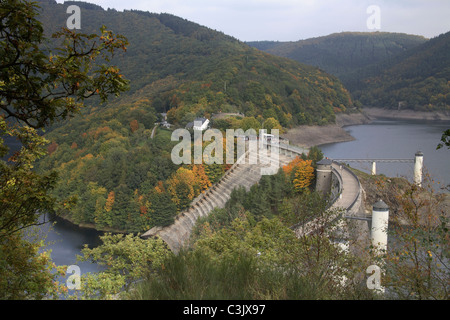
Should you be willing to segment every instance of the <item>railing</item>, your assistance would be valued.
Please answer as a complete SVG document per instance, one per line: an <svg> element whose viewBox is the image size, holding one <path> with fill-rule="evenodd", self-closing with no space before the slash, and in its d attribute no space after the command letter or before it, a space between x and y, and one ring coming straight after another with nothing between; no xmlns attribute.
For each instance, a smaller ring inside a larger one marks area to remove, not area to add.
<svg viewBox="0 0 450 320"><path fill-rule="evenodd" d="M332 198L327 209L329 209L338 199L341 195L343 190L343 182L342 177L338 170L337 170L334 168L332 168L332 171L338 180L339 188L337 193L334 198Z"/></svg>
<svg viewBox="0 0 450 320"><path fill-rule="evenodd" d="M361 187L359 179L353 171L349 169L346 165L336 162L337 163L343 166L344 170L345 170L351 174L355 179L356 180L358 185L358 189L357 194L355 198L351 204L347 209L347 211L350 211L356 203L360 197Z"/></svg>
<svg viewBox="0 0 450 320"><path fill-rule="evenodd" d="M340 163L345 162L368 162L387 163L414 163L415 161L415 159L336 159L334 160Z"/></svg>
<svg viewBox="0 0 450 320"><path fill-rule="evenodd" d="M191 203L189 207L195 206L199 201L203 200L206 195L221 184L224 178L231 174L238 165L245 163L245 159L249 153L249 151L246 151L224 174L219 181L214 184L209 188L196 197ZM183 211L181 214L185 213Z"/></svg>

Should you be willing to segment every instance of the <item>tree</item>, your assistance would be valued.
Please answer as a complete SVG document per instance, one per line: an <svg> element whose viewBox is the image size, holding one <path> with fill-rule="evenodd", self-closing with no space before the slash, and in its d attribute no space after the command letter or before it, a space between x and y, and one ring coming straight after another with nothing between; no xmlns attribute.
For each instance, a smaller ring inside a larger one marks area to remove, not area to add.
<svg viewBox="0 0 450 320"><path fill-rule="evenodd" d="M366 291L364 295L359 292L351 281L344 281L354 270L345 271L353 261L348 255L330 241L327 233L299 239L292 230L284 225L277 218L271 219L264 218L256 224L250 213L246 213L235 219L226 227L215 230L210 229L207 222L200 231L200 235L190 250L184 250L176 255L168 256L161 267L156 269L156 275L147 277L131 294L134 299L245 299L249 300L268 299L344 299L367 298L371 295Z"/></svg>
<svg viewBox="0 0 450 320"><path fill-rule="evenodd" d="M202 192L207 189L211 186L211 183L208 177L205 172L205 169L203 164L199 164L201 165L193 165L192 171L193 171L196 180L195 184L198 184L200 188L200 192Z"/></svg>
<svg viewBox="0 0 450 320"><path fill-rule="evenodd" d="M448 215L443 204L446 197L435 193L426 175L422 189L411 183L402 193L397 195L399 207L392 220L393 227L389 227L388 232L390 237L395 238L395 242L379 258L385 272L384 281L384 286L389 294L396 299L449 300L450 266L448 265L450 248L450 242L448 230Z"/></svg>
<svg viewBox="0 0 450 320"><path fill-rule="evenodd" d="M104 266L105 270L95 274L87 274L82 276L81 283L82 287L79 296L85 299L114 299L117 294L128 290L132 282L149 275L154 270L160 266L166 257L171 254L161 239L143 239L138 236L131 234L126 235L118 234L114 235L110 234L106 234L101 237L102 244L95 248L91 248L85 247L82 251L83 256L78 257L78 261L89 261Z"/></svg>
<svg viewBox="0 0 450 320"><path fill-rule="evenodd" d="M295 173L295 179L293 180L294 186L297 191L307 191L309 186L310 186L314 178L314 169L312 165L312 160L301 160L297 166Z"/></svg>
<svg viewBox="0 0 450 320"><path fill-rule="evenodd" d="M59 205L49 193L54 187L57 180L56 173L39 174L33 171L34 162L47 153L43 145L49 143L40 134L47 126L78 113L83 106L85 99L96 96L105 102L111 94L117 95L126 89L127 82L116 67L98 63L99 61L108 62L117 49L125 49L127 42L124 37L115 35L104 27L100 28L100 35L93 34L87 35L65 29L53 35L54 41L60 45L53 49L44 47L46 41L41 23L37 19L37 5L28 1L14 0L4 0L0 5L0 136L8 136L18 139L23 147L8 158L8 163L0 159L0 242L1 246L0 259L0 273L5 274L20 260L25 264L21 270L22 279L29 279L25 282L15 276L7 279L8 288L3 281L1 291L7 290L12 287L18 290L16 297L33 297L45 294L46 286L38 286L38 278L30 276L36 272L50 272L50 268L41 271L33 262L36 258L37 250L13 251L10 247L22 242L24 247L31 246L19 231L30 226L39 224L38 219L40 213L69 208L73 199L62 201ZM0 153L2 157L8 155L8 149L3 139L0 139ZM56 274L49 277L54 280Z"/></svg>
<svg viewBox="0 0 450 320"><path fill-rule="evenodd" d="M323 159L323 153L320 148L316 147L318 146L314 146L310 148L310 149L307 156L307 159L312 160L312 164L315 168L317 162L318 162Z"/></svg>
<svg viewBox="0 0 450 320"><path fill-rule="evenodd" d="M265 120L262 127L265 129L267 129L267 133L269 133L270 134L272 129L278 129L281 134L283 129L282 127L278 121L274 118L269 118Z"/></svg>
<svg viewBox="0 0 450 320"><path fill-rule="evenodd" d="M193 171L183 167L180 167L167 181L167 189L171 195L173 202L177 205L178 211L180 211L188 206L193 199L200 193L200 188Z"/></svg>
<svg viewBox="0 0 450 320"><path fill-rule="evenodd" d="M293 160L286 165L282 167L282 168L286 175L291 175L294 170L295 173L295 170L299 164L302 160L303 159L299 156L296 156Z"/></svg>
<svg viewBox="0 0 450 320"><path fill-rule="evenodd" d="M441 143L438 144L437 149L440 149L445 146L444 145L450 148L450 129L447 129L442 135L441 139Z"/></svg>
<svg viewBox="0 0 450 320"><path fill-rule="evenodd" d="M172 224L177 213L177 206L172 200L171 196L165 191L153 191L149 197L150 205L150 210L152 214L151 219L154 225L164 227Z"/></svg>
<svg viewBox="0 0 450 320"><path fill-rule="evenodd" d="M261 129L261 125L259 121L253 117L245 117L239 122L240 127L244 132L248 130L248 129L252 129L256 131L257 132Z"/></svg>

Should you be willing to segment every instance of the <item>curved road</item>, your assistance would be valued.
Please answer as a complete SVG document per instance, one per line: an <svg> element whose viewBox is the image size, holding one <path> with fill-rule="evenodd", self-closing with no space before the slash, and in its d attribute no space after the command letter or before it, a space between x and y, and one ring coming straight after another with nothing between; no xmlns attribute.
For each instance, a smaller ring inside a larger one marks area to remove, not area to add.
<svg viewBox="0 0 450 320"><path fill-rule="evenodd" d="M342 191L340 196L337 200L330 208L342 208L350 212L353 208L360 194L360 183L357 177L346 167L337 163L333 162L332 167L341 175L342 181Z"/></svg>

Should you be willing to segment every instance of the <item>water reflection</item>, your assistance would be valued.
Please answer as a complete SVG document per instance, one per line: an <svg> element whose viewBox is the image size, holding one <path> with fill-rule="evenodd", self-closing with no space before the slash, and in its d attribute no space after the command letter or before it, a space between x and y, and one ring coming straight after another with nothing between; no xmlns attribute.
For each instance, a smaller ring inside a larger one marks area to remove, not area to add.
<svg viewBox="0 0 450 320"><path fill-rule="evenodd" d="M40 226L41 233L46 236L46 242L49 244L43 249L47 250L51 250L51 255L53 262L57 265L79 265L82 274L89 272L97 272L102 270L101 266L88 262L77 262L77 255L81 255L81 250L86 243L91 249L101 244L100 236L104 233L91 229L79 227L61 218L60 218L46 214L40 217L40 221L46 221L48 222Z"/></svg>

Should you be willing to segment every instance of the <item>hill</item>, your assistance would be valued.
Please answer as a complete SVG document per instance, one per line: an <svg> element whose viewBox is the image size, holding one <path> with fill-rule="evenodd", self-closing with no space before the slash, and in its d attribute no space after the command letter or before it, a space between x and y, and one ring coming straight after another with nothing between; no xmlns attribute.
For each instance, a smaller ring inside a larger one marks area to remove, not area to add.
<svg viewBox="0 0 450 320"><path fill-rule="evenodd" d="M285 57L310 65L316 66L325 71L338 77L345 82L349 74L357 70L382 61L393 56L397 55L426 42L425 37L398 33L376 32L343 32L333 34L326 36L291 42L273 42L269 41L253 42L248 42L248 44L254 47L276 55Z"/></svg>
<svg viewBox="0 0 450 320"><path fill-rule="evenodd" d="M383 107L394 109L410 109L422 111L450 111L450 32L434 38L401 54L394 56L371 67L361 70L363 76L359 75L363 81L354 82L350 85L354 97L360 100L365 106Z"/></svg>
<svg viewBox="0 0 450 320"><path fill-rule="evenodd" d="M53 192L60 198L75 196L79 199L76 206L64 215L73 222L105 230L145 231L156 225L169 225L177 212L187 206L192 199L220 177L228 167L219 165L177 166L171 162L171 151L175 143L170 141L171 131L159 128L152 139L152 130L161 112L167 112L169 120L176 127L181 127L199 116L209 117L216 112L239 112L261 124L265 119L274 118L285 128L299 124L323 124L335 122L335 112L342 113L354 108L350 96L338 79L314 67L262 52L224 34L172 15L137 11L120 12L81 2L67 2L63 5L50 0L40 0L41 20L48 35L66 25L68 4L77 4L81 9L81 33L97 32L102 25L128 39L127 52L112 61L130 81L130 91L105 105L93 103L78 116L49 129L46 136L51 142L48 148L49 155L39 163L39 170L58 170L61 182Z"/></svg>
<svg viewBox="0 0 450 320"><path fill-rule="evenodd" d="M347 32L311 39L303 40L296 42L252 42L248 44L265 51L316 66L338 77L351 93L353 98L367 107L377 107L393 109L408 109L424 111L448 111L450 107L450 76L448 67L450 62L449 45L449 33L430 39L412 35L380 32L370 33L357 33Z"/></svg>
<svg viewBox="0 0 450 320"><path fill-rule="evenodd" d="M55 4L48 0L42 3L42 21L49 34L64 26L69 15L64 11L68 4L79 4L81 11L83 33L97 32L102 23L115 33L124 35L130 42L126 55L113 61L131 81L131 86L128 96L133 96L133 100L147 100L160 112L173 109L175 123L181 121L182 125L190 121L182 121L183 115L192 112L197 116L225 110L239 111L248 116L274 117L285 127L305 122L317 123L334 121L334 109L345 109L352 106L348 93L336 78L316 68L264 53L254 49L234 38L170 14L157 14L133 10L121 12L109 9L104 11L100 7L72 1L65 4Z"/></svg>

